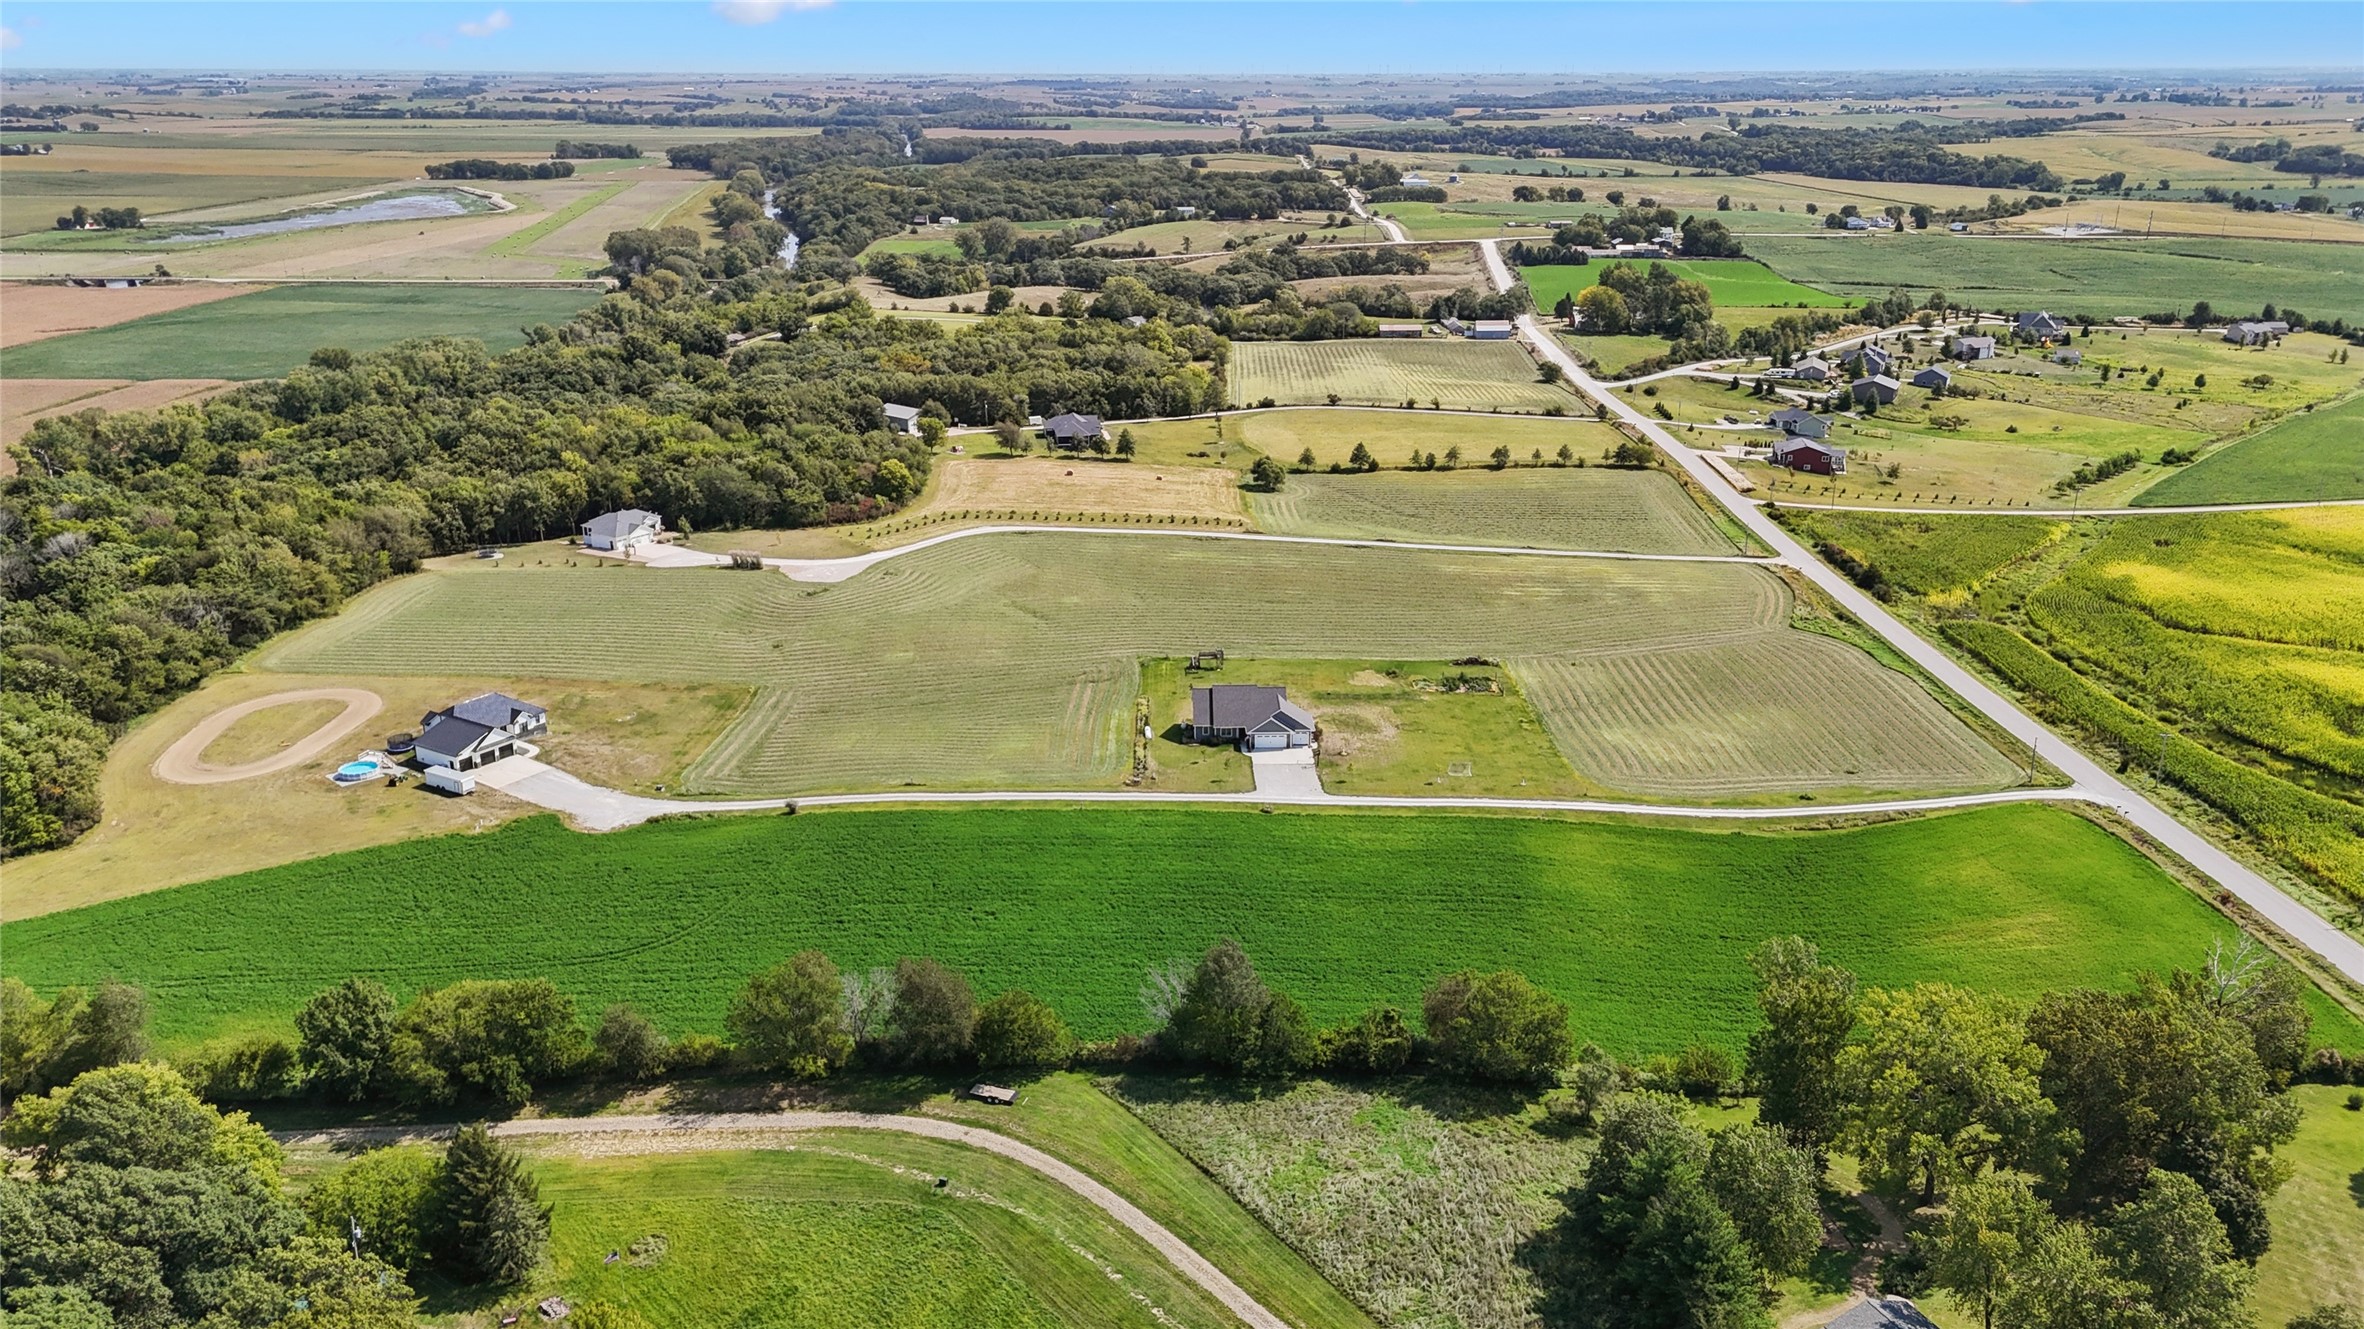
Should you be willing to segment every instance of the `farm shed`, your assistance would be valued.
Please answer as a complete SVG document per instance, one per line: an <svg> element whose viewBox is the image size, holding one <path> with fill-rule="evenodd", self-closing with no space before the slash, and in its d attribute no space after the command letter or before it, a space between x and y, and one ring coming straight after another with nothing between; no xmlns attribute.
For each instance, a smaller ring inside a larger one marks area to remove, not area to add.
<svg viewBox="0 0 2364 1329"><path fill-rule="evenodd" d="M1473 326L1469 335L1474 339L1483 340L1508 340L1513 334L1513 324L1506 320L1479 320Z"/></svg>
<svg viewBox="0 0 2364 1329"><path fill-rule="evenodd" d="M1388 322L1379 324L1379 336L1384 337L1407 338L1420 338L1424 332L1424 325L1420 323Z"/></svg>
<svg viewBox="0 0 2364 1329"><path fill-rule="evenodd" d="M1311 715L1285 697L1285 689L1275 685L1221 684L1192 688L1191 739L1201 743L1237 742L1243 750L1258 751L1311 746L1316 726Z"/></svg>
<svg viewBox="0 0 2364 1329"><path fill-rule="evenodd" d="M1820 439L1828 436L1831 426L1829 421L1814 413L1800 408L1786 408L1773 412L1767 422L1782 431L1784 435L1809 439Z"/></svg>
<svg viewBox="0 0 2364 1329"><path fill-rule="evenodd" d="M599 515L581 526L581 539L585 547L596 550L621 551L655 541L663 531L662 518L656 513L638 509L628 509Z"/></svg>
<svg viewBox="0 0 2364 1329"><path fill-rule="evenodd" d="M1882 373L1875 374L1855 380L1850 386L1850 395L1857 403L1874 402L1884 405L1894 403L1901 385L1897 380Z"/></svg>
<svg viewBox="0 0 2364 1329"><path fill-rule="evenodd" d="M1846 450L1814 439L1799 437L1788 437L1774 443L1773 458L1776 464L1795 470L1824 475L1845 474Z"/></svg>
<svg viewBox="0 0 2364 1329"><path fill-rule="evenodd" d="M1073 413L1063 413L1044 420L1042 431L1055 447L1066 449L1082 448L1103 435L1103 425L1100 416Z"/></svg>
<svg viewBox="0 0 2364 1329"><path fill-rule="evenodd" d="M920 408L893 403L885 403L881 408L890 432L908 436L919 435Z"/></svg>

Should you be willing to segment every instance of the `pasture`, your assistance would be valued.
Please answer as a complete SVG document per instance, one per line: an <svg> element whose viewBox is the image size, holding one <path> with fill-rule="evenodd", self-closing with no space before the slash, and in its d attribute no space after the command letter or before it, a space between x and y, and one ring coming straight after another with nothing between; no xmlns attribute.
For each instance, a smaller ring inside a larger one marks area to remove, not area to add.
<svg viewBox="0 0 2364 1329"><path fill-rule="evenodd" d="M2335 406L2292 415L2254 435L2231 444L2155 484L2132 501L2144 506L2319 499L2364 498L2364 396L2355 396Z"/></svg>
<svg viewBox="0 0 2364 1329"><path fill-rule="evenodd" d="M1368 474L1293 474L1280 492L1248 495L1259 529L1285 534L1651 553L1732 553L1732 544L1671 477L1661 472L1529 465L1523 454L1514 468L1498 471L1478 465L1483 456L1464 444L1464 468L1449 472L1382 471Z"/></svg>
<svg viewBox="0 0 2364 1329"><path fill-rule="evenodd" d="M1664 265L1679 277L1704 284L1717 306L1756 307L1786 306L1840 308L1850 304L1846 299L1793 282L1759 263L1744 259L1704 260L1665 259L1661 260L1625 260L1638 269ZM1611 260L1579 265L1541 265L1519 269L1519 275L1528 287L1538 310L1553 310L1561 298L1575 295L1596 284Z"/></svg>
<svg viewBox="0 0 2364 1329"><path fill-rule="evenodd" d="M954 788L1083 787L1114 781L1126 761L1124 728L1139 690L1138 660L1218 647L1251 657L1428 660L1470 656L1559 664L1678 650L1758 659L1767 648L1820 677L1822 691L1859 697L1875 722L1838 730L1822 722L1819 702L1763 700L1742 708L1752 720L1723 726L1709 798L1860 788L1953 789L2009 783L2016 773L1913 682L1841 642L1792 630L1790 592L1776 576L1750 565L1655 563L1236 542L1170 534L1014 533L920 549L834 586L716 570L533 566L445 568L385 585L262 651L259 667L282 673L428 672L755 686L757 700L684 776L692 791L781 793L921 786ZM1554 693L1573 726L1606 708L1624 715L1619 733L1588 748L1645 775L1721 704L1715 697L1619 697L1583 689ZM1679 798L1687 777L1666 770L1647 783ZM1759 730L1766 714L1787 711L1790 721Z"/></svg>
<svg viewBox="0 0 2364 1329"><path fill-rule="evenodd" d="M1515 341L1482 342L1458 338L1384 340L1372 338L1309 342L1244 342L1234 345L1229 371L1234 403L1247 406L1269 398L1281 404L1331 404L1399 406L1408 401L1454 409L1539 413L1556 408L1573 414L1581 405L1570 390L1538 381L1534 363Z"/></svg>
<svg viewBox="0 0 2364 1329"><path fill-rule="evenodd" d="M2344 1103L2349 1091L2335 1086L2299 1085L2289 1091L2305 1110L2296 1138L2276 1150L2276 1157L2292 1165L2292 1176L2267 1204L2275 1242L2258 1263L2258 1282L2252 1303L2262 1324L2282 1323L2327 1300L2364 1303L2364 1200L2357 1174L2364 1161L2364 1113L2347 1110Z"/></svg>
<svg viewBox="0 0 2364 1329"><path fill-rule="evenodd" d="M1918 234L1797 238L1755 237L1748 242L1752 254L1789 279L1856 300L1884 295L1893 288L1940 289L1957 302L1995 309L2046 308L2103 317L2189 310L2195 300L2206 300L2220 311L2253 310L2268 302L2302 309L2312 317L2364 318L2364 245L2208 238L2063 240Z"/></svg>
<svg viewBox="0 0 2364 1329"><path fill-rule="evenodd" d="M10 349L0 375L7 378L248 379L280 376L305 361L313 350L334 345L360 353L410 338L436 336L472 337L499 351L523 343L523 327L542 322L563 323L600 297L590 288L523 288L397 285L278 286L220 301L153 314L114 326L54 337Z"/></svg>
<svg viewBox="0 0 2364 1329"><path fill-rule="evenodd" d="M726 1003L750 972L807 946L854 970L926 954L963 969L981 993L1021 986L1049 1000L1083 1038L1148 1028L1138 997L1145 971L1235 935L1267 977L1327 1023L1383 1002L1411 1011L1433 978L1463 968L1516 967L1572 1006L1574 1031L1625 1057L1705 1041L1736 1048L1756 1019L1746 955L1767 935L1804 934L1871 985L1909 984L1932 976L2017 996L2193 965L2233 927L2109 832L2056 807L2016 804L1838 831L1746 832L1551 819L1141 808L1115 812L1045 808L925 809L694 819L590 836L537 817L481 835L416 840L11 923L4 969L43 992L113 974L154 994L156 1035L171 1049L239 1030L282 1030L311 993L352 973L374 976L401 995L462 978L548 976L588 1011L630 1000L670 1032L719 1032ZM2364 1031L2318 999L2318 1035L2353 1050Z"/></svg>

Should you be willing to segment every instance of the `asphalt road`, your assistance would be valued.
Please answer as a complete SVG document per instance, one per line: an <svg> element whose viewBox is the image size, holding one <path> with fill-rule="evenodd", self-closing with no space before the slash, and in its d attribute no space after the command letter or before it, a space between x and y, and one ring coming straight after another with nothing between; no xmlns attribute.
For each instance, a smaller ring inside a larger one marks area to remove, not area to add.
<svg viewBox="0 0 2364 1329"><path fill-rule="evenodd" d="M2075 785L2109 807L2354 983L2364 984L2364 944L2346 934L2177 819L2035 719L1914 632L1863 591L1815 557L1683 443L1588 374L1532 314L1519 319L1521 334L1535 353L1560 367L1572 385L1648 438L1688 472L1693 481L1776 554L1777 560L1797 570L1894 647L2011 735L2068 775ZM1495 241L1481 241L1481 250L1497 290L1509 289L1513 279Z"/></svg>

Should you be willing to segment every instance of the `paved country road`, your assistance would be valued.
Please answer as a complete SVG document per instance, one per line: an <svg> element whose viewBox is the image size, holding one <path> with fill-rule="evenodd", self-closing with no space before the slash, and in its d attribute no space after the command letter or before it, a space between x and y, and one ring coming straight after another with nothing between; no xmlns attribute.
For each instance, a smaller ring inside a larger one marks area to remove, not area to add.
<svg viewBox="0 0 2364 1329"><path fill-rule="evenodd" d="M1652 441L1752 534L1890 644L2018 740L2029 745L2096 800L2118 809L2131 823L2351 981L2364 985L2364 943L2346 934L2133 789L1914 632L1846 578L1823 563L1728 482L1700 455L1593 378L1532 314L1518 320L1522 336L1537 355L1560 366L1570 383ZM1514 281L1495 240L1479 242L1496 289L1507 290Z"/></svg>
<svg viewBox="0 0 2364 1329"><path fill-rule="evenodd" d="M992 1131L931 1117L851 1112L783 1111L771 1113L699 1113L510 1121L490 1125L491 1134L503 1138L634 1135L662 1136L707 1131L854 1129L898 1132L950 1142L998 1155L1029 1168L1072 1191L1143 1240L1186 1276L1255 1329L1288 1329L1287 1324L1196 1251L1121 1195L1081 1170L1036 1147ZM336 1146L384 1144L450 1135L454 1126L430 1127L354 1127L273 1133L281 1143Z"/></svg>

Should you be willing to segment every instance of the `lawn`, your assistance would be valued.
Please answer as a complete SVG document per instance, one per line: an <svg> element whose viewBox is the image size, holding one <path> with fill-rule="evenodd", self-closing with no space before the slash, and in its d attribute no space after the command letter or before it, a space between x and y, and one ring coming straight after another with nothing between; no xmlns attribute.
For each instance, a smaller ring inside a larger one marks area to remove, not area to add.
<svg viewBox="0 0 2364 1329"><path fill-rule="evenodd" d="M1744 259L1710 260L1674 260L1633 261L1633 267L1665 266L1682 278L1704 283L1717 306L1805 306L1819 308L1847 307L1849 300L1793 282L1760 263ZM1596 284L1609 261L1582 265L1540 265L1519 270L1539 310L1552 310L1563 297L1574 295Z"/></svg>
<svg viewBox="0 0 2364 1329"><path fill-rule="evenodd" d="M9 923L4 969L44 991L112 975L149 987L158 1037L169 1049L235 1030L284 1027L311 992L353 973L373 975L401 993L466 977L548 976L593 1013L611 1001L634 1001L671 1032L719 1032L725 1003L750 971L799 949L819 946L853 969L929 954L965 970L982 992L1023 985L1053 1003L1086 1038L1146 1028L1138 996L1146 970L1236 935L1268 976L1326 1022L1385 1001L1411 1011L1431 979L1462 967L1517 967L1573 1006L1575 1031L1622 1054L1673 1049L1702 1038L1735 1048L1754 1018L1746 954L1768 934L1802 933L1876 985L1931 977L2024 996L2074 983L2122 983L2141 970L2193 965L2231 927L2109 832L2053 807L2014 805L1839 831L1768 834L1520 818L1193 810L925 809L697 819L585 836L538 817L480 835L414 840ZM2360 1043L2352 1023L2329 1031L2346 1046Z"/></svg>
<svg viewBox="0 0 2364 1329"><path fill-rule="evenodd" d="M1214 649L1267 658L1437 660L1480 654L1547 671L1673 653L1719 678L1773 660L1814 673L1823 692L1853 696L1873 723L1834 730L1817 701L1763 689L1743 708L1706 695L1620 694L1607 676L1533 695L1557 733L1575 733L1612 714L1616 727L1588 738L1577 769L1614 787L1608 768L1633 774L1673 798L1692 779L1696 759L1658 768L1705 725L1721 743L1710 797L1788 796L1806 790L1990 788L2015 772L1912 681L1849 645L1792 629L1789 590L1770 572L1742 564L1656 563L1205 540L1181 534L1030 533L980 537L915 551L834 586L713 570L463 564L392 582L263 650L258 666L282 674L430 673L755 686L758 698L684 776L691 791L786 793L910 786L1079 788L1112 783L1128 764L1125 730L1139 689L1138 659Z"/></svg>
<svg viewBox="0 0 2364 1329"><path fill-rule="evenodd" d="M718 1139L740 1147L689 1153L607 1154L609 1140L529 1145L528 1160L552 1213L551 1265L517 1301L549 1294L628 1305L654 1324L725 1324L765 1329L844 1324L850 1314L873 1326L928 1326L981 1318L1010 1326L1223 1325L1237 1321L1152 1249L1074 1193L1017 1162L948 1142L876 1131L843 1130ZM654 1234L663 1239L662 1256L605 1260Z"/></svg>
<svg viewBox="0 0 2364 1329"><path fill-rule="evenodd" d="M1289 534L1657 553L1729 554L1734 546L1671 476L1659 471L1532 465L1522 453L1518 465L1500 472L1478 464L1485 456L1464 443L1464 468L1449 472L1382 471L1366 474L1309 473L1291 476L1279 492L1250 494L1249 503L1260 529Z"/></svg>
<svg viewBox="0 0 2364 1329"><path fill-rule="evenodd" d="M2302 1084L2291 1091L2306 1110L2296 1138L2276 1151L2278 1157L2293 1165L2293 1175L2267 1204L2275 1242L2258 1264L2258 1283L2253 1303L2262 1324L2278 1325L2324 1301L2364 1305L2364 1114L2345 1107L2350 1089Z"/></svg>
<svg viewBox="0 0 2364 1329"><path fill-rule="evenodd" d="M1957 301L1986 308L2041 308L2106 316L2189 310L2195 300L2207 300L2220 310L2252 310L2267 302L2303 309L2310 317L2364 317L2364 246L2286 241L2194 238L2063 240L1912 235L1830 238L1752 237L1748 247L1756 257L1794 281L1857 299L1886 294L1893 287L1942 290Z"/></svg>
<svg viewBox="0 0 2364 1329"><path fill-rule="evenodd" d="M9 378L97 377L133 379L274 377L302 364L313 350L329 345L364 352L410 338L436 336L473 337L500 351L523 343L522 327L538 323L564 323L600 297L594 290L395 285L283 286L9 349L2 374Z"/></svg>
<svg viewBox="0 0 2364 1329"><path fill-rule="evenodd" d="M2364 498L2364 396L2355 396L2335 406L2294 415L2246 439L2238 441L2150 487L2133 501L2141 506L2322 499Z"/></svg>
<svg viewBox="0 0 2364 1329"><path fill-rule="evenodd" d="M1553 409L1574 413L1581 405L1569 390L1538 381L1534 363L1515 341L1483 342L1461 339L1382 340L1373 338L1312 342L1243 342L1234 345L1229 373L1235 403L1253 404L1269 397L1282 404L1439 405L1451 409L1537 413Z"/></svg>

